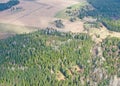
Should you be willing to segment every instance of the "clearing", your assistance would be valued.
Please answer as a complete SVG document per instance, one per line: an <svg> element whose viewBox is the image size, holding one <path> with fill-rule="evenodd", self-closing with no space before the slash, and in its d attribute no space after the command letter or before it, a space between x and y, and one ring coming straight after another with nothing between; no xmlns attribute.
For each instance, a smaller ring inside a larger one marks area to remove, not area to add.
<svg viewBox="0 0 120 86"><path fill-rule="evenodd" d="M74 4L78 4L79 2L76 0L20 0L20 3L19 4L15 6L10 9L3 11L0 12L0 39L6 37L10 36L8 35L10 34L17 33L17 34L24 33L24 32L27 33L33 31L35 31L30 29L29 29L25 27L22 27L22 30L21 27L22 26L28 26L35 27L39 27L39 29L44 28L45 28L50 25L49 24L54 18L54 17L59 11L64 9L65 8ZM12 25L17 25L19 26L12 27ZM3 1L6 2L6 0ZM7 26L5 25L6 23L7 25ZM7 33L9 32L9 34Z"/></svg>
<svg viewBox="0 0 120 86"><path fill-rule="evenodd" d="M86 32L91 35L94 42L95 41L97 43L99 43L103 41L106 37L115 37L120 38L120 33L119 32L109 31L106 27L102 25L102 28L98 29L99 28L92 28L88 30L90 31Z"/></svg>
<svg viewBox="0 0 120 86"><path fill-rule="evenodd" d="M54 0L20 0L20 4L19 4L15 6L10 9L3 11L0 12L0 39L2 39L10 36L14 34L28 33L34 31L34 30L48 27L52 27L55 28L60 31L68 32L70 31L74 33L85 33L84 28L84 21L78 19L78 20L74 22L70 22L68 18L70 17L68 15L67 17L65 13L67 8L67 7L71 7L70 11L71 10L73 11L87 4L85 0L56 0L58 1ZM102 40L106 38L108 36L116 37L120 37L120 33L109 31L103 25L103 28L99 29L95 28L91 29L88 33L89 34L92 36L93 40L95 40L96 43L102 42ZM55 27L52 23L52 22L57 19L61 19L62 20L65 27L61 29ZM28 26L30 27L25 27ZM55 18L56 17L58 18ZM65 17L67 18L64 18Z"/></svg>
<svg viewBox="0 0 120 86"><path fill-rule="evenodd" d="M0 12L0 23L5 23L18 25L31 26L39 27L43 28L41 27L46 27L51 20L52 19L53 19L56 13L65 8L74 4L77 4L78 2L79 1L71 0L56 0L58 1L54 0L20 0L20 4L19 4L13 7L15 8L13 10L12 8L5 11Z"/></svg>

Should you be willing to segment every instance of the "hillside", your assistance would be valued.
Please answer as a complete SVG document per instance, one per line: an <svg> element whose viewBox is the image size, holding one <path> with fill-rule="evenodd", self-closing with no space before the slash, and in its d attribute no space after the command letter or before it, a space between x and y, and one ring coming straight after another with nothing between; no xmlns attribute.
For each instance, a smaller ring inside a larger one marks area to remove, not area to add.
<svg viewBox="0 0 120 86"><path fill-rule="evenodd" d="M27 33L33 31L34 31L34 29L28 28L27 27L27 26L32 27L36 27L40 29L43 28L50 27L50 25L49 25L54 19L54 15L56 15L56 13L69 6L80 2L76 1L78 0L56 0L58 1L54 0L2 0L0 2L0 9L1 9L5 8L4 9L3 11L0 11L0 39L7 38L5 37L12 36L8 34L11 34L16 33L14 34ZM11 3L16 3L14 2L18 2L20 3L12 6L11 7ZM5 9L6 6L9 6L9 9ZM7 1L9 1L8 3L7 5ZM3 3L5 6L4 8ZM2 2L4 1L4 3Z"/></svg>
<svg viewBox="0 0 120 86"><path fill-rule="evenodd" d="M113 31L120 32L120 24L119 26L120 18L120 1L118 0L87 0L88 2L92 7L91 7L88 5L81 9L80 12L79 17L82 18L86 17L91 16L95 18L97 18L97 20L102 22L109 30Z"/></svg>
<svg viewBox="0 0 120 86"><path fill-rule="evenodd" d="M18 0L10 0L9 2L13 4L4 3L0 4L0 9L4 9L0 13L0 86L120 86L120 4L120 0L19 0L20 2L18 5ZM12 1L15 1L15 5Z"/></svg>
<svg viewBox="0 0 120 86"><path fill-rule="evenodd" d="M9 39L0 40L0 85L3 86L56 86L86 86L90 85L95 86L103 86L109 85L110 81L114 81L115 74L118 77L120 77L120 66L119 68L120 62L120 56L119 52L120 52L119 47L120 39L114 38L110 38L106 39L103 43L99 45L101 50L92 42L91 37L86 34L78 34L59 32L55 30L45 29L47 30L42 30L27 34L18 35L8 38ZM108 56L110 52L111 56ZM103 54L101 54L102 52L103 50ZM106 51L107 48L107 53Z"/></svg>

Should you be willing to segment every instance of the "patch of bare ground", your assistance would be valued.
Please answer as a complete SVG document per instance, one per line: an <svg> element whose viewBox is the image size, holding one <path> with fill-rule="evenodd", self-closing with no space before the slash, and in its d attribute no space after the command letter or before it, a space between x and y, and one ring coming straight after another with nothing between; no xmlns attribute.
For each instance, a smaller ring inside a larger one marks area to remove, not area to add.
<svg viewBox="0 0 120 86"><path fill-rule="evenodd" d="M53 19L55 14L61 10L65 8L74 4L76 4L79 2L75 0L35 0L31 1L27 0L20 0L20 4L19 4L13 7L16 8L20 8L24 10L20 10L16 9L12 10L12 8L5 11L0 12L0 22L3 23L7 23L19 25L32 26L38 27L38 26L42 28L42 27L46 27L51 20L52 19Z"/></svg>
<svg viewBox="0 0 120 86"><path fill-rule="evenodd" d="M67 7L72 5L75 4L79 3L79 1L75 0L20 0L20 4L19 4L15 6L10 9L3 11L0 12L0 23L10 24L24 26L28 26L39 27L39 29L44 28L45 28L50 25L49 24L54 18L55 14L61 10L62 10ZM31 30L29 32L29 29L26 30L26 29L17 28L17 30L18 34L20 30L20 32L22 31L23 33L30 32ZM3 34L0 34L1 37L0 38L4 38L4 36L9 36L10 32L9 33L8 35L6 32L6 35L0 31ZM11 32L15 30L16 29L12 29L12 27L9 27L9 28ZM4 29L5 31L5 28L1 28ZM3 0L5 1L7 0Z"/></svg>
<svg viewBox="0 0 120 86"><path fill-rule="evenodd" d="M27 26L40 27L40 29L42 28L46 28L48 25L48 27L52 27L58 30L59 31L65 32L82 33L87 33L91 35L93 39L96 43L102 42L102 40L109 36L114 37L120 37L120 33L116 32L108 31L104 26L101 28L100 29L94 28L89 29L89 31L84 31L84 21L78 20L74 22L70 22L69 20L62 19L63 23L65 27L63 28L56 28L53 24L52 26L51 21L55 20L57 18L54 18L55 14L69 6L79 3L79 1L75 0L43 0L20 0L20 4L19 4L13 7L15 8L19 8L23 10L21 10L13 9L16 11L9 9L5 11L0 12L0 23L5 23L18 25ZM17 31L17 33L22 32L22 33L26 32L30 32L32 30L30 29L23 29L19 28L15 29L12 29L12 27L8 27L11 28L11 31ZM7 35L3 35L8 33L5 32L3 34L0 30L0 38L8 37L10 33ZM90 21L92 19L88 19L86 20Z"/></svg>
<svg viewBox="0 0 120 86"><path fill-rule="evenodd" d="M72 65L71 70L72 72L76 72L74 71L81 73L79 72L83 72L83 69L81 68L77 65L73 66Z"/></svg>
<svg viewBox="0 0 120 86"><path fill-rule="evenodd" d="M49 26L54 28L58 30L58 31L65 32L69 32L78 33L82 33L84 30L83 24L84 24L82 21L78 20L74 22L72 22L66 19L61 19L63 22L64 28L57 28L54 24L53 22L50 26L49 24Z"/></svg>
<svg viewBox="0 0 120 86"><path fill-rule="evenodd" d="M65 68L68 70L66 70L68 75L71 76L73 76L76 72L79 73L83 73L84 69L79 67L78 65L74 65L74 66L69 67L71 68ZM56 78L58 81L65 80L66 76L60 71L57 71L56 76Z"/></svg>
<svg viewBox="0 0 120 86"><path fill-rule="evenodd" d="M119 78L115 75L112 79L111 77L110 84L109 86L120 86L120 78Z"/></svg>
<svg viewBox="0 0 120 86"><path fill-rule="evenodd" d="M102 25L102 28L98 29L99 28L91 28L86 32L89 33L92 37L93 41L97 42L95 43L100 43L101 42L107 37L116 37L120 38L120 33L118 32L111 31L107 30L107 28L106 27Z"/></svg>
<svg viewBox="0 0 120 86"><path fill-rule="evenodd" d="M56 76L56 78L58 81L65 80L65 76L59 71L57 71Z"/></svg>

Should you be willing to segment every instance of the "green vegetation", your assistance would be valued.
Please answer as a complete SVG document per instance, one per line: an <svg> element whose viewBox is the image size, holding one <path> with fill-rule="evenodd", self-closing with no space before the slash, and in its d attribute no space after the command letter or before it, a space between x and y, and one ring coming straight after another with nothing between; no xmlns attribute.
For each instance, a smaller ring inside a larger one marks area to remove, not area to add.
<svg viewBox="0 0 120 86"><path fill-rule="evenodd" d="M106 86L110 85L110 82L115 83L115 80L117 80L120 76L120 38L114 38L108 37L104 39L102 43L97 43L93 42L91 37L87 34L86 33L82 33L60 32L56 30L47 28L47 29L42 30L38 30L38 31L26 34L16 35L12 37L10 37L6 39L0 40L0 86ZM90 5L86 5L86 3L82 3L68 7L63 11L62 11L55 16L58 17L62 18L67 18L72 22L74 22L78 16L81 18L87 17L85 23L84 21L84 25L85 29L98 28L102 27L101 22L109 29L115 31L120 31L120 22L119 17L120 13L117 11L120 10L118 5L119 1L117 0L88 0L88 1L93 7L93 9ZM5 24L0 24L0 28L1 32L15 33L23 33L23 31L28 32L33 29L37 29L38 28L20 26ZM61 20L57 20L54 22L57 28L64 28L64 26ZM100 39L100 33L95 36ZM89 15L90 16L91 16L95 18L96 19L91 18L87 19ZM111 79L117 75L116 79ZM115 19L118 18L117 20Z"/></svg>
<svg viewBox="0 0 120 86"><path fill-rule="evenodd" d="M80 13L79 16L79 18L84 18L86 16L91 16L96 18L104 24L109 30L114 31L120 32L120 22L119 24L120 19L119 21L120 15L120 4L119 6L120 2L119 0L86 0L94 7L90 9L91 8L86 7L82 8L79 13Z"/></svg>
<svg viewBox="0 0 120 86"><path fill-rule="evenodd" d="M17 34L26 33L36 30L37 28L25 26L21 26L9 24L0 23L0 32L1 32L5 33L3 32L8 33L13 33Z"/></svg>
<svg viewBox="0 0 120 86"><path fill-rule="evenodd" d="M95 9L91 11L92 12L88 14L94 16L100 16L106 18L104 17L110 18L114 18L115 19L120 17L120 10L119 12L120 8L120 4L119 6L120 2L119 0L87 0ZM96 13L93 13L94 12Z"/></svg>
<svg viewBox="0 0 120 86"><path fill-rule="evenodd" d="M107 61L103 64L103 68L104 67L107 69L108 75L113 75L111 74L115 75L119 75L120 70L119 72L120 66L120 39L114 38L108 38L105 40L104 41L102 44L103 52L103 56L106 60Z"/></svg>
<svg viewBox="0 0 120 86"><path fill-rule="evenodd" d="M26 34L17 35L9 38L8 39L0 40L0 85L7 86L62 86L87 86L91 85L94 86L96 82L98 86L104 86L108 85L112 76L117 75L118 75L119 78L120 66L119 68L120 62L120 39L114 38L108 38L104 40L104 42L98 45L94 44L94 43L89 35L85 34L78 34L59 32L53 29L48 29L44 30L40 30L32 33ZM96 46L96 49L93 48Z"/></svg>
<svg viewBox="0 0 120 86"><path fill-rule="evenodd" d="M38 31L33 33L20 35L17 35L8 39L2 40L0 42L0 85L7 86L52 86L65 85L69 86L78 85L80 86L82 84L79 80L81 76L85 77L89 75L89 71L91 67L90 63L86 62L91 58L90 50L92 46L92 42L90 37L86 34L80 34L64 33L58 32L55 30L51 30L47 29L47 30ZM65 80L58 80L60 77L58 73L59 70L65 78ZM79 72L75 69L74 71L74 66L78 65ZM84 68L84 72L80 72L80 70L83 70ZM74 77L74 78L71 77L75 76ZM70 73L71 70L71 75Z"/></svg>
<svg viewBox="0 0 120 86"><path fill-rule="evenodd" d="M98 21L94 22L86 22L84 23L84 27L85 29L96 28L100 28L101 26L100 22L96 22Z"/></svg>
<svg viewBox="0 0 120 86"><path fill-rule="evenodd" d="M62 20L55 20L54 22L56 27L59 28L64 28L65 27Z"/></svg>
<svg viewBox="0 0 120 86"><path fill-rule="evenodd" d="M65 9L59 12L55 15L55 17L60 18L66 19L70 19L72 17L78 16L78 10L83 7L88 3L84 2L81 2L81 3L73 5L69 7L68 7Z"/></svg>
<svg viewBox="0 0 120 86"><path fill-rule="evenodd" d="M102 22L104 25L105 26L110 30L113 31L120 32L120 20L115 20L107 19L103 19L103 22Z"/></svg>

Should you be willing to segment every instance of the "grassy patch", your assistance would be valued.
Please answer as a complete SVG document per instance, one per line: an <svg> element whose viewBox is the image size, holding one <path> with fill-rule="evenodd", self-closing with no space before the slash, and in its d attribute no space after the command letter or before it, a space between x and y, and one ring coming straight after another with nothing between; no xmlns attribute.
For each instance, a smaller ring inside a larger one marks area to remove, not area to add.
<svg viewBox="0 0 120 86"><path fill-rule="evenodd" d="M23 33L27 33L33 31L34 29L29 28L31 27L21 26L9 24L6 24L0 23L0 32L14 33L19 34Z"/></svg>
<svg viewBox="0 0 120 86"><path fill-rule="evenodd" d="M65 9L63 9L63 10L58 12L55 16L57 18L70 19L68 18L73 17L69 14L76 10L78 10L84 6L87 5L87 2L80 2L82 3L71 5L73 6L70 6ZM70 13L66 12L69 11L70 11Z"/></svg>

